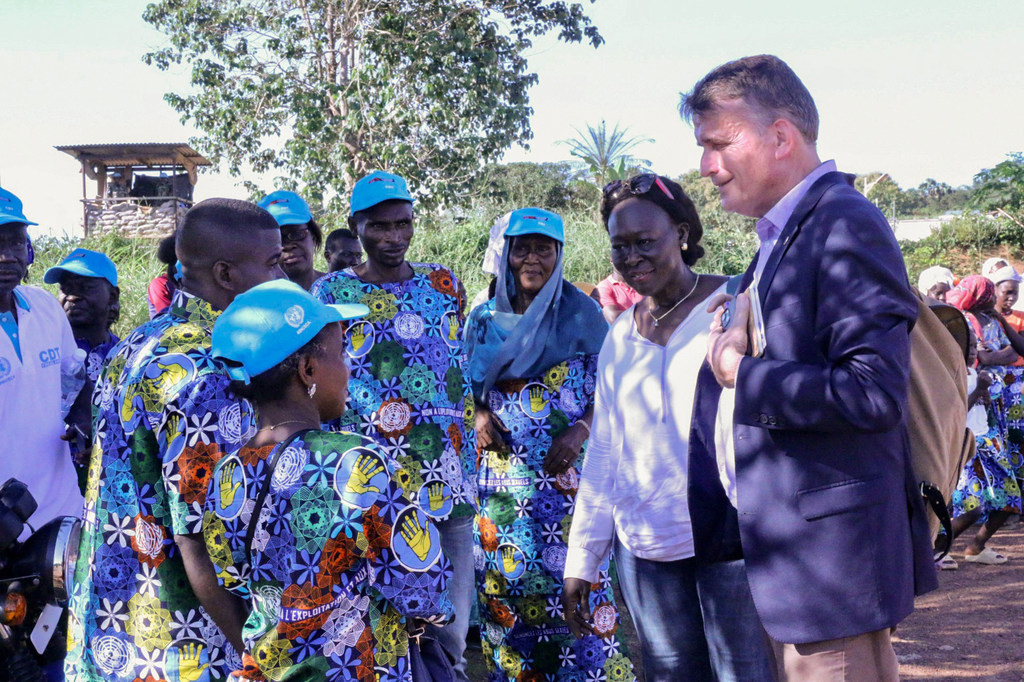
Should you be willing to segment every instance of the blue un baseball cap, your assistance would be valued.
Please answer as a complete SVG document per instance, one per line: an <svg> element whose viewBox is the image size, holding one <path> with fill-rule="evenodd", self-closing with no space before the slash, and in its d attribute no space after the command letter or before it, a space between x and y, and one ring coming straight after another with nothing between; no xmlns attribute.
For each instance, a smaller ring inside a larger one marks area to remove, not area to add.
<svg viewBox="0 0 1024 682"><path fill-rule="evenodd" d="M531 234L538 234L546 236L564 244L564 228L562 219L558 214L538 208L523 208L515 211L510 215L508 227L505 232L505 238Z"/></svg>
<svg viewBox="0 0 1024 682"><path fill-rule="evenodd" d="M21 200L14 194L0 187L0 225L11 223L19 223L27 225L37 225L39 224L28 220L23 213L23 205Z"/></svg>
<svg viewBox="0 0 1024 682"><path fill-rule="evenodd" d="M48 284L58 284L63 272L87 277L102 278L106 280L113 286L117 286L118 276L116 266L110 258L102 253L82 248L76 248L59 265L49 268L44 275L44 282Z"/></svg>
<svg viewBox="0 0 1024 682"><path fill-rule="evenodd" d="M268 211L274 218L279 226L305 224L310 222L313 218L310 210L307 204L297 193L285 190L278 190L266 196L258 202L258 206Z"/></svg>
<svg viewBox="0 0 1024 682"><path fill-rule="evenodd" d="M353 189L350 205L350 214L367 209L388 200L401 200L413 203L414 199L409 192L406 181L400 176L380 171L374 171L358 181Z"/></svg>
<svg viewBox="0 0 1024 682"><path fill-rule="evenodd" d="M237 296L216 320L211 337L211 351L213 356L222 360L227 367L227 373L232 379L248 383L252 378L272 368L303 347L328 324L365 316L370 310L363 304L325 305L298 285L288 280L280 279L258 285Z"/></svg>

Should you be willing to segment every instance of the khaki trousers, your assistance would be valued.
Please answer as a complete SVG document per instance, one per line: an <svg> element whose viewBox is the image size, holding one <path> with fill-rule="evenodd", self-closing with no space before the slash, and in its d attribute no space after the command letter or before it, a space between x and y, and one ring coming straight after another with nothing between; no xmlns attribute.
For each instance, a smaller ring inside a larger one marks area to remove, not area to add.
<svg viewBox="0 0 1024 682"><path fill-rule="evenodd" d="M855 636L805 644L788 644L771 640L780 682L897 682L899 678L898 663L891 642L891 628L884 629Z"/></svg>

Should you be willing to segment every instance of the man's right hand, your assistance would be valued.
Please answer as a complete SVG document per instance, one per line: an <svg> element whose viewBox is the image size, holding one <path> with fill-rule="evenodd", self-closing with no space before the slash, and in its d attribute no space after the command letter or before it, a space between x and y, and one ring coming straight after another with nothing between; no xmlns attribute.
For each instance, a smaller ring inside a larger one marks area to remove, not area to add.
<svg viewBox="0 0 1024 682"><path fill-rule="evenodd" d="M747 293L740 293L733 301L731 309L731 319L727 329L722 326L722 317L725 311L723 304L730 299L727 295L721 294L713 297L707 308L707 312L714 312L715 316L710 329L707 358L718 383L725 388L734 388L739 364L747 352L748 344L747 328L750 311L750 301Z"/></svg>
<svg viewBox="0 0 1024 682"><path fill-rule="evenodd" d="M592 622L592 616L589 605L590 583L578 578L565 577L562 594L563 616L573 635L579 639L593 633Z"/></svg>

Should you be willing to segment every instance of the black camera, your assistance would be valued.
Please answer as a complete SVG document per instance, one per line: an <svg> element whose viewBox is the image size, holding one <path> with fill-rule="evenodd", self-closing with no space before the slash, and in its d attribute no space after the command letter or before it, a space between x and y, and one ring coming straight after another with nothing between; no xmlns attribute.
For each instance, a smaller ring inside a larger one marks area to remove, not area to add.
<svg viewBox="0 0 1024 682"><path fill-rule="evenodd" d="M65 610L75 569L81 530L80 519L69 516L57 517L36 530L22 543L18 539L36 509L38 505L24 483L12 478L0 486L0 682L35 682L44 678L41 666L62 660L66 644L63 629Z"/></svg>

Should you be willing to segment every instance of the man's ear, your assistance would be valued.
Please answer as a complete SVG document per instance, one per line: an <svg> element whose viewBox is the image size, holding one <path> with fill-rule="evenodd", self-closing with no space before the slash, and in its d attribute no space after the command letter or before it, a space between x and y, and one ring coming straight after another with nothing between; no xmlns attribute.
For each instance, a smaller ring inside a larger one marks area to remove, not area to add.
<svg viewBox="0 0 1024 682"><path fill-rule="evenodd" d="M120 292L119 288L115 286L111 286L110 291L110 298L108 320L108 326L111 326L119 320L121 308L120 297Z"/></svg>
<svg viewBox="0 0 1024 682"><path fill-rule="evenodd" d="M219 287L229 291L234 291L235 289L233 274L233 267L231 263L222 260L218 260L212 265L211 272L214 283Z"/></svg>
<svg viewBox="0 0 1024 682"><path fill-rule="evenodd" d="M780 160L786 158L792 154L798 142L802 140L802 135L793 123L787 119L783 118L779 118L771 125L771 132L774 138L775 150L775 158Z"/></svg>

